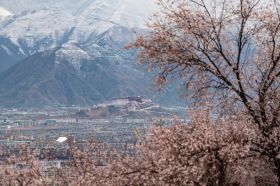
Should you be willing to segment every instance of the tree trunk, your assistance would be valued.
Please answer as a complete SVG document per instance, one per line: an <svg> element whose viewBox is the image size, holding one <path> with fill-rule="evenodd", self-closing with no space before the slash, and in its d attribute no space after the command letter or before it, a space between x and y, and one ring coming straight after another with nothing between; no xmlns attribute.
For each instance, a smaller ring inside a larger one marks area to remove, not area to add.
<svg viewBox="0 0 280 186"><path fill-rule="evenodd" d="M278 159L277 156L274 162L276 170L275 173L276 171L277 181L277 185L280 186L280 159Z"/></svg>

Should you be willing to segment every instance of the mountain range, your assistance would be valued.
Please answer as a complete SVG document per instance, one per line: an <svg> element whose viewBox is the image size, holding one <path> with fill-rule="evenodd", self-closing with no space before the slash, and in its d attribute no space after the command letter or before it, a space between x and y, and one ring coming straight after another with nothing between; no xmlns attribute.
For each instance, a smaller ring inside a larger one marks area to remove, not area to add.
<svg viewBox="0 0 280 186"><path fill-rule="evenodd" d="M0 0L0 107L37 107L57 105L74 105L89 106L115 97L136 96L142 96L157 99L151 85L151 75L146 74L140 67L135 64L136 56L136 51L123 49L127 44L136 39L136 33L143 34L150 32L145 25L145 21L156 9L156 5L150 0L63 0L59 1L51 0L47 1L33 0ZM177 100L170 89L168 95L164 95L159 99L167 102Z"/></svg>

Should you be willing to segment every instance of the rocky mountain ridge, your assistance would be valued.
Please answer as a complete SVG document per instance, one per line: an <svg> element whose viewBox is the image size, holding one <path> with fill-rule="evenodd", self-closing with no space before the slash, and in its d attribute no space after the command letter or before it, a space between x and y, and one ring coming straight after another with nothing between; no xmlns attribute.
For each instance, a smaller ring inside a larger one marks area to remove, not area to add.
<svg viewBox="0 0 280 186"><path fill-rule="evenodd" d="M127 44L136 38L135 32L142 34L148 32L144 23L154 10L152 1L144 0L137 1L131 0L83 0L78 2L65 0L50 5L52 1L47 1L28 7L35 0L18 0L19 4L12 8L13 0L9 1L0 0L0 6L13 9L13 15L0 19L0 106L11 107L39 107L45 105L92 105L114 97L131 96L155 97L151 85L151 77L135 64L135 52L124 49ZM76 7L67 4L76 3Z"/></svg>

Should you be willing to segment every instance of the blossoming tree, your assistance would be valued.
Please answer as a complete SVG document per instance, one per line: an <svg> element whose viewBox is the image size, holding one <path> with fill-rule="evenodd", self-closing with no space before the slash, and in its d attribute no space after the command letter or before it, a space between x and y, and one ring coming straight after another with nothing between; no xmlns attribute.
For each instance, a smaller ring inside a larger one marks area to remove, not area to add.
<svg viewBox="0 0 280 186"><path fill-rule="evenodd" d="M181 79L188 89L186 94L196 101L195 103L212 101L215 109L226 114L247 113L252 121L252 125L256 126L258 137L254 140L252 150L265 159L271 166L280 181L280 127L280 91L279 87L280 75L280 5L278 0L267 1L263 0L217 0L213 1L201 0L159 0L160 10L150 22L151 33L147 36L139 37L133 46L140 49L139 62L144 65L150 70L157 70L156 84L160 87L175 79Z"/></svg>

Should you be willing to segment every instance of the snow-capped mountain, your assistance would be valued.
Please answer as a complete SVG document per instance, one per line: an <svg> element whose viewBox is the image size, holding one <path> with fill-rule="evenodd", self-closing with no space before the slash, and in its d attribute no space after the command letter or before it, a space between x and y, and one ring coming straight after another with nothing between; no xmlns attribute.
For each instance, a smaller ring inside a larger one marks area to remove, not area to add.
<svg viewBox="0 0 280 186"><path fill-rule="evenodd" d="M66 0L0 0L0 6L12 12L0 20L0 106L37 106L58 104L69 105L87 105L96 103L116 97L129 96L140 96L149 97L153 95L151 91L151 80L135 63L135 51L125 51L124 47L135 39L135 31L142 33L147 32L145 22L156 8L152 0Z"/></svg>
<svg viewBox="0 0 280 186"><path fill-rule="evenodd" d="M89 20L93 18L94 16L94 20L97 20L107 22L111 22L129 28L146 28L145 25L148 17L151 16L156 9L156 6L153 0L97 0L94 1L89 1L86 8L81 8L77 10L76 14L85 19Z"/></svg>
<svg viewBox="0 0 280 186"><path fill-rule="evenodd" d="M10 59L0 59L0 65L10 66L28 56L63 45L75 50L67 49L67 55L71 54L75 55L77 52L77 45L82 54L91 53L84 56L99 57L106 55L113 56L112 52L117 52L113 55L119 55L124 52L127 56L127 51L123 48L135 38L134 30L143 31L141 28L131 28L115 23L111 21L101 20L92 15L92 19L81 16L75 16L66 11L55 8L52 9L43 9L35 11L26 11L16 15L7 17L4 21L0 22L0 55L1 53L1 48L3 52L2 56L7 56L14 57L16 54L24 57L18 61L14 61L9 64ZM1 43L1 38L6 39Z"/></svg>
<svg viewBox="0 0 280 186"><path fill-rule="evenodd" d="M13 13L18 14L25 11L29 11L45 9L58 9L69 13L77 16L81 15L80 18L91 19L98 19L102 20L116 23L124 26L135 27L142 27L148 17L152 15L156 8L155 0L78 0L80 1L74 0L35 0L0 0L0 5Z"/></svg>
<svg viewBox="0 0 280 186"><path fill-rule="evenodd" d="M11 42L16 45L22 49L22 54L27 55L33 54L37 52L52 48L64 42L67 32L70 32L72 26L75 26L75 21L72 16L65 12L55 9L49 10L44 10L23 12L20 14L14 16L10 16L0 23L0 36L10 39Z"/></svg>
<svg viewBox="0 0 280 186"><path fill-rule="evenodd" d="M128 41L126 35L121 35L120 30L132 30L146 29L145 22L155 9L155 5L152 0L91 0L77 1L80 3L75 3L76 1L67 0L57 1L60 3L49 1L27 0L16 0L0 0L0 5L6 6L10 8L21 7L24 11L9 17L0 22L0 36L9 39L15 46L19 47L19 53L26 55L31 55L37 52L46 50L70 41L73 43L82 43L92 41L94 45L94 41L100 37L105 37L104 34L107 35L108 39L116 40L123 43ZM74 8L67 8L71 4L81 5Z"/></svg>
<svg viewBox="0 0 280 186"><path fill-rule="evenodd" d="M77 8L81 6L89 0L0 0L0 6L1 6L14 13L14 14L18 14L24 11L30 11L44 9L48 8L46 9L58 8L71 12L73 11L74 12Z"/></svg>

